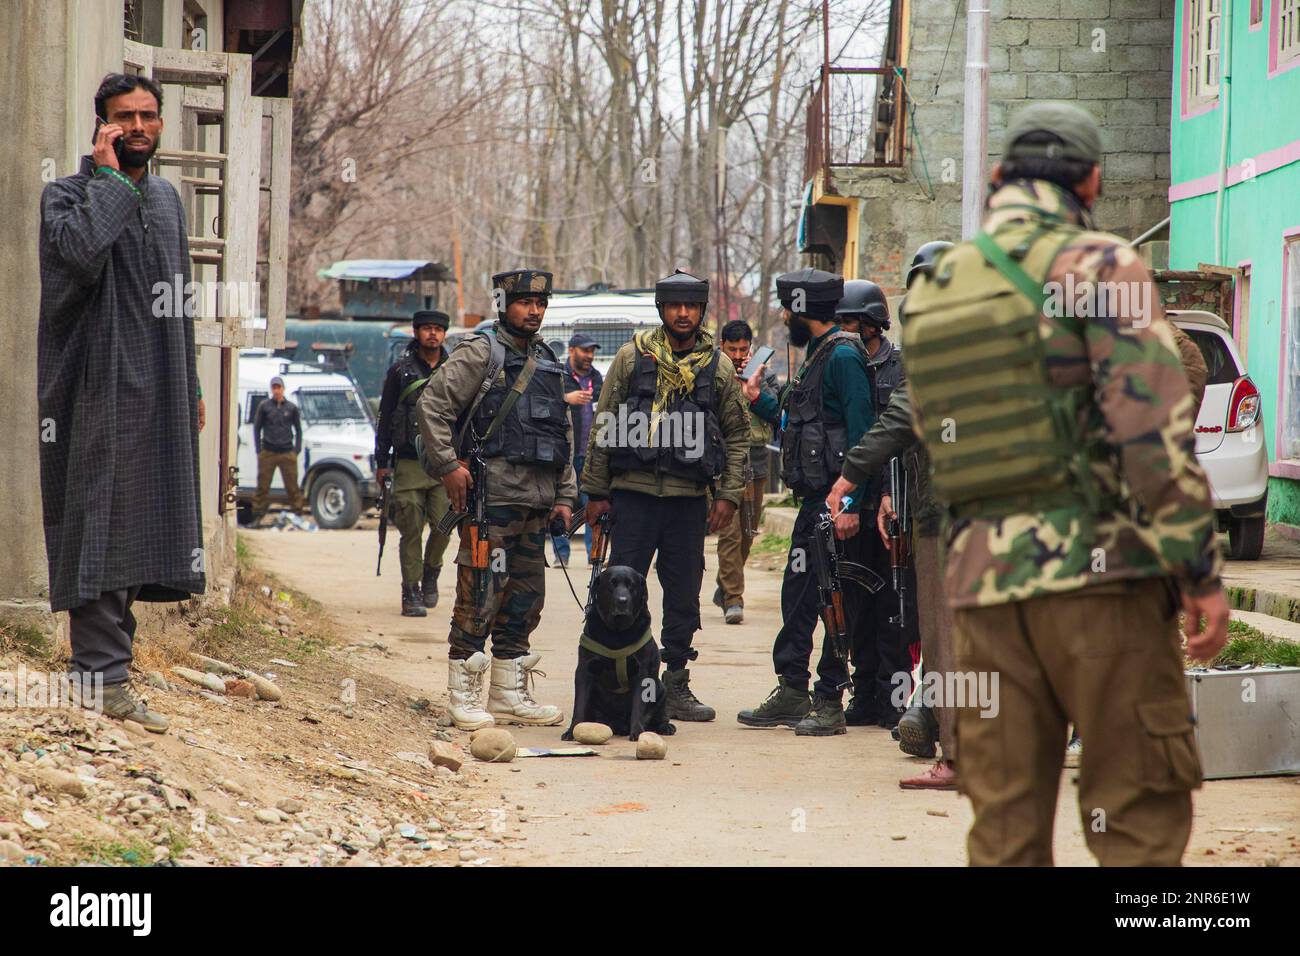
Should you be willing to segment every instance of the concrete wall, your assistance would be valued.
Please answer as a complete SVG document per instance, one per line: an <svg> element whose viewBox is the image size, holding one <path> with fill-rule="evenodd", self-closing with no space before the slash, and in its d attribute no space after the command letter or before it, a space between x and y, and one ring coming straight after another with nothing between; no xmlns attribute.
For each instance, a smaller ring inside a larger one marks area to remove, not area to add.
<svg viewBox="0 0 1300 956"><path fill-rule="evenodd" d="M1034 99L1069 100L1087 109L1102 123L1104 195L1095 209L1098 227L1132 237L1168 216L1169 126L1174 0L993 0L989 44L989 134L990 168L999 156L1009 113ZM953 30L959 0L911 0L907 59L908 87L915 102L918 137L911 139L910 164L903 170L835 170L834 186L841 195L862 196L859 275L879 282L891 295L901 291L904 272L916 247L933 239L960 239L963 83L965 60L965 6Z"/></svg>
<svg viewBox="0 0 1300 956"><path fill-rule="evenodd" d="M93 94L104 74L122 68L122 7L93 0L18 0L0 5L0 123L6 131L6 175L0 178L0 343L5 351L0 376L0 431L5 449L0 456L0 494L5 504L0 526L0 616L29 618L48 624L48 581L39 484L36 355L39 296L38 232L40 194L47 181L71 174L88 148L94 127Z"/></svg>

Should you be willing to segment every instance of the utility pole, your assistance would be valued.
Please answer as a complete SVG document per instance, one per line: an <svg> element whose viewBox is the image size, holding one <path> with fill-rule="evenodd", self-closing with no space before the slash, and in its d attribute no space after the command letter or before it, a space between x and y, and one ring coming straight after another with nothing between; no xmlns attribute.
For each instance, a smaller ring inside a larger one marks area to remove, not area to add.
<svg viewBox="0 0 1300 956"><path fill-rule="evenodd" d="M962 239L969 239L978 231L983 217L984 191L987 178L988 80L988 38L989 0L968 0L967 59L965 73L962 216Z"/></svg>

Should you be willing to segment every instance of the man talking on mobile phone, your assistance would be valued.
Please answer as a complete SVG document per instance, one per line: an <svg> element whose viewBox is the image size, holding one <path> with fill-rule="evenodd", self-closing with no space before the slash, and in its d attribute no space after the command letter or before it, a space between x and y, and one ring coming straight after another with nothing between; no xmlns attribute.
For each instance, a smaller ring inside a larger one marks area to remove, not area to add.
<svg viewBox="0 0 1300 956"><path fill-rule="evenodd" d="M168 719L150 710L129 683L135 623L131 608L135 601L179 601L205 590L205 566L199 492L198 433L201 417L191 306L177 309L191 276L185 214L175 187L145 170L162 134L162 88L148 77L110 73L94 96L98 124L91 155L83 157L79 172L49 184L42 195L39 245L41 288L38 353L41 488L52 610L70 612L71 671L103 685L102 712L161 734L168 729Z"/></svg>

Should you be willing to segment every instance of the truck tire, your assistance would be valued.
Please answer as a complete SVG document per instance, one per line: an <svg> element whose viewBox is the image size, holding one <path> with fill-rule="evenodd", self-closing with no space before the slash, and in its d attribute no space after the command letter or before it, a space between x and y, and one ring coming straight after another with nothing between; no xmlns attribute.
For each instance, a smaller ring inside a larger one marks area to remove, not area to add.
<svg viewBox="0 0 1300 956"><path fill-rule="evenodd" d="M310 503L314 519L321 529L349 529L357 523L361 509L361 497L356 482L347 474L338 470L328 470L318 475L311 484Z"/></svg>
<svg viewBox="0 0 1300 956"><path fill-rule="evenodd" d="M1230 518L1228 527L1229 541L1229 558L1236 560L1257 560L1261 555L1265 532L1265 516L1242 518Z"/></svg>

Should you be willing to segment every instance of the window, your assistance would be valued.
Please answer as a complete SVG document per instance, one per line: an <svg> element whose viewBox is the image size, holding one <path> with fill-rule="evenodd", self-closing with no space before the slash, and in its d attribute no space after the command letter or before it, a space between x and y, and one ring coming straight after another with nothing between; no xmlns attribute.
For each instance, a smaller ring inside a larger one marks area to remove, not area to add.
<svg viewBox="0 0 1300 956"><path fill-rule="evenodd" d="M1217 98L1219 85L1220 29L1221 24L1220 11L1222 0L1188 0L1186 7L1188 46L1186 61L1188 73L1187 91L1192 105L1204 102Z"/></svg>
<svg viewBox="0 0 1300 956"><path fill-rule="evenodd" d="M1284 282L1285 322L1284 333L1286 346L1282 364L1282 407L1286 410L1280 421L1278 459L1300 460L1300 236L1288 240L1284 248Z"/></svg>
<svg viewBox="0 0 1300 956"><path fill-rule="evenodd" d="M1198 347L1206 364L1207 370L1207 378L1206 385L1233 384L1240 375L1236 363L1223 339L1217 333L1193 329L1184 329L1186 333Z"/></svg>
<svg viewBox="0 0 1300 956"><path fill-rule="evenodd" d="M245 422L251 424L257 409L261 402L269 397L269 393L258 392L254 391L249 393Z"/></svg>
<svg viewBox="0 0 1300 956"><path fill-rule="evenodd" d="M1293 62L1300 58L1300 0L1274 0L1277 4L1276 63L1280 65Z"/></svg>
<svg viewBox="0 0 1300 956"><path fill-rule="evenodd" d="M318 390L299 390L297 394L304 423L348 423L368 420L368 415L359 402L356 392L351 389L322 389Z"/></svg>
<svg viewBox="0 0 1300 956"><path fill-rule="evenodd" d="M1250 0L1249 27L1253 30L1261 25L1263 16L1263 0Z"/></svg>

